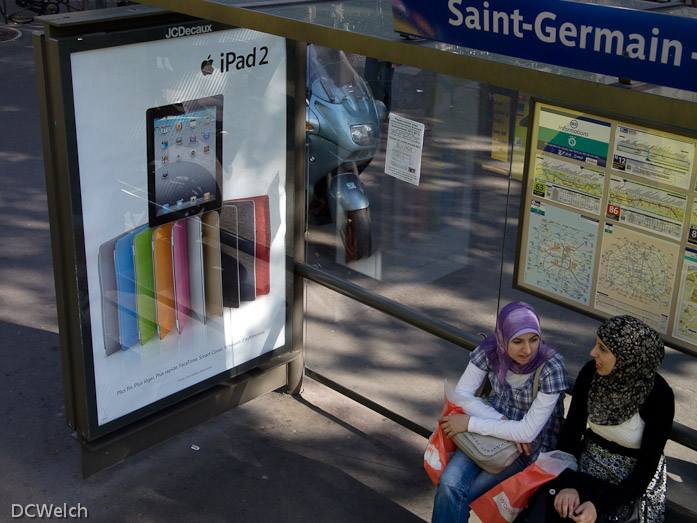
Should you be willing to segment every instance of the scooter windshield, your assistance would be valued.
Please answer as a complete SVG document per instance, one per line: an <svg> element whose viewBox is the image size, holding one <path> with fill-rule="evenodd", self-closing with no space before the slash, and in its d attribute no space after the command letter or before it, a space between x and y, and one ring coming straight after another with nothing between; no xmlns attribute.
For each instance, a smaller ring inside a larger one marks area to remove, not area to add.
<svg viewBox="0 0 697 523"><path fill-rule="evenodd" d="M331 103L339 103L343 100L350 98L369 98L370 95L363 81L350 63L343 51L328 48L308 45L308 87L315 96Z"/></svg>

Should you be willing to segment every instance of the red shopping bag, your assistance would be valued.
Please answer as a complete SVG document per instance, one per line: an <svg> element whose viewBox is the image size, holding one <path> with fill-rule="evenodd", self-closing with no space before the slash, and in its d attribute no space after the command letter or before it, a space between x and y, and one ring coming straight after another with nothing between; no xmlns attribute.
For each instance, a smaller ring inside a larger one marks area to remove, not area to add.
<svg viewBox="0 0 697 523"><path fill-rule="evenodd" d="M511 523L525 507L530 496L543 484L557 477L542 470L537 464L533 463L525 469L505 480L471 503L470 508L482 522L491 523Z"/></svg>
<svg viewBox="0 0 697 523"><path fill-rule="evenodd" d="M562 451L552 451L540 454L535 463L531 464L522 471L505 480L478 498L470 504L470 508L482 522L491 523L511 523L525 507L530 497L540 486L556 477L566 468L576 469L576 461L574 457Z"/></svg>
<svg viewBox="0 0 697 523"><path fill-rule="evenodd" d="M435 485L437 485L440 477L448 463L450 458L456 449L454 442L444 434L439 421L438 426L429 439L427 446L424 453L424 467L428 475ZM463 409L448 400L447 393L444 396L444 406L442 416L454 414L464 414Z"/></svg>

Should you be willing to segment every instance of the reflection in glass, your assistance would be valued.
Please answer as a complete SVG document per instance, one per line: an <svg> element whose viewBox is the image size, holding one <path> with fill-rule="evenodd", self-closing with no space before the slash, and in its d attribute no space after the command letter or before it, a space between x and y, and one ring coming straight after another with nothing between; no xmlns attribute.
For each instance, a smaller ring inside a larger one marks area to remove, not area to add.
<svg viewBox="0 0 697 523"><path fill-rule="evenodd" d="M594 332L596 321L512 288L529 96L525 94L450 76L355 55L345 54L354 70L363 77L374 98L390 106L389 114L423 125L423 139L417 183L409 183L385 173L388 142L396 137L389 135L389 115L380 121L379 143L370 162L356 176L361 185L369 217L370 253L359 258L347 256L344 232L335 220L317 220L313 201L308 210L307 263L474 335L493 330L497 310L509 301L524 300L540 311L547 339L573 358L567 364L571 373L585 361L587 332ZM346 316L340 321L342 330L355 330L360 321ZM307 312L310 323L314 312L309 303ZM310 156L308 164L311 172L313 160Z"/></svg>

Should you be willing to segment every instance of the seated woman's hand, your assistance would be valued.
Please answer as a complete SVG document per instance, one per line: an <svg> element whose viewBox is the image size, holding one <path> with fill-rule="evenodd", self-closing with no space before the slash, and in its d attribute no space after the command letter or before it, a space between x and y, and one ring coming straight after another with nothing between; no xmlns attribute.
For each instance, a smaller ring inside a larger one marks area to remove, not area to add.
<svg viewBox="0 0 697 523"><path fill-rule="evenodd" d="M457 414L453 415L440 417L441 427L448 437L451 437L455 434L462 432L466 432L468 428L470 416L466 414Z"/></svg>
<svg viewBox="0 0 697 523"><path fill-rule="evenodd" d="M527 456L528 456L532 453L533 449L533 444L531 443L521 443L515 442L515 444L519 452Z"/></svg>
<svg viewBox="0 0 697 523"><path fill-rule="evenodd" d="M597 512L593 502L587 501L577 506L571 518L572 520L578 523L595 523L597 518Z"/></svg>
<svg viewBox="0 0 697 523"><path fill-rule="evenodd" d="M580 497L577 490L569 488L565 488L556 494L554 501L554 507L561 517L564 518L573 516L576 509L580 504Z"/></svg>

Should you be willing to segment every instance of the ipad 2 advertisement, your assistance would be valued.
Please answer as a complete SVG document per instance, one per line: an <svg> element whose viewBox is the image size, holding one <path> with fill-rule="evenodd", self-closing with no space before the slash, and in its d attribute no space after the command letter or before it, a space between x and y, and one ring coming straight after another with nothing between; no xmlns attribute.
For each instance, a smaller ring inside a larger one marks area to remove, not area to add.
<svg viewBox="0 0 697 523"><path fill-rule="evenodd" d="M286 42L281 38L244 29L198 30L190 23L184 31L174 28L154 40L76 52L70 54L86 264L97 424L102 426L256 359L286 344L286 95Z"/></svg>

